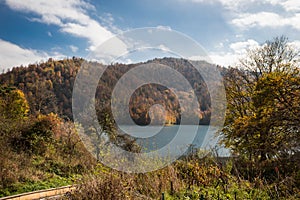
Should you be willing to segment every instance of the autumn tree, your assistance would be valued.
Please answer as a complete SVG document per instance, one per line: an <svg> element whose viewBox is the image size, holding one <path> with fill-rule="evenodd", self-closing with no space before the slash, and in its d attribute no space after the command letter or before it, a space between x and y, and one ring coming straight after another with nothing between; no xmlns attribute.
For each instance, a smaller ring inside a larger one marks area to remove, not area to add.
<svg viewBox="0 0 300 200"><path fill-rule="evenodd" d="M15 88L9 87L1 87L0 90L0 109L1 117L13 119L19 119L23 118L27 116L29 111L29 106L24 94L22 91Z"/></svg>
<svg viewBox="0 0 300 200"><path fill-rule="evenodd" d="M240 61L239 65L235 68L230 68L225 75L228 105L226 124L223 130L224 141L227 147L231 148L233 152L248 159L248 160L258 164L262 164L266 161L277 161L291 157L299 152L299 133L300 129L299 124L300 114L300 78L298 57L298 53L288 42L287 38L283 37L278 37L255 49L249 50L246 58Z"/></svg>
<svg viewBox="0 0 300 200"><path fill-rule="evenodd" d="M15 161L19 155L15 155L12 151L11 139L20 133L23 124L26 120L28 116L29 108L27 101L23 92L13 87L0 86L0 156L0 190L8 186L13 183L17 180L16 174L17 168Z"/></svg>

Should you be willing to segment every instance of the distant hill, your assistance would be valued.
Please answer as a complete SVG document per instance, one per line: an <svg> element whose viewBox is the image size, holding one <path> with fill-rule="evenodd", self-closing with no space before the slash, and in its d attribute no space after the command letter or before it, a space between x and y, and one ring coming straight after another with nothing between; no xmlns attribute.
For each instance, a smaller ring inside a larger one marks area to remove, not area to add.
<svg viewBox="0 0 300 200"><path fill-rule="evenodd" d="M27 67L15 67L8 72L0 75L0 85L13 86L23 91L25 94L30 106L30 112L33 114L41 113L46 114L53 112L64 118L72 119L72 90L76 76L84 59L72 57L72 59L56 60L50 59L46 62L37 64L32 64ZM150 117L148 112L151 105L158 104L164 105L167 113L166 122L173 124L180 123L180 109L188 109L179 106L179 101L171 90L161 85L153 84L143 86L136 90L131 98L129 107L130 113L133 120L138 124L145 125L150 123ZM190 111L198 116L200 120L200 124L208 124L210 119L210 98L207 87L200 74L191 65L187 60L171 58L149 60L145 63L160 63L171 67L175 69L189 80L190 84L195 92L200 106L198 110ZM110 112L110 100L113 89L120 78L128 71L141 63L125 65L127 64L114 63L116 64L109 65L105 72L99 81L98 89L96 94L98 114L105 110ZM174 85L182 97L187 99L192 98L192 93L179 85ZM209 66L210 64L203 62L203 64ZM137 77L136 82L140 79Z"/></svg>

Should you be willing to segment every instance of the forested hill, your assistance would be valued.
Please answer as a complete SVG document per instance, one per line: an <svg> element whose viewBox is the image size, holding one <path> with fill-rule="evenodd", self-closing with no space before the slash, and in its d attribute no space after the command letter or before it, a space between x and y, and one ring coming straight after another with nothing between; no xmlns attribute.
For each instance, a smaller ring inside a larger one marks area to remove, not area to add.
<svg viewBox="0 0 300 200"><path fill-rule="evenodd" d="M6 86L15 87L23 91L29 104L31 113L34 114L43 113L41 114L57 113L60 117L65 118L72 119L72 90L75 79L81 65L85 60L73 57L72 59L56 60L50 59L46 62L36 64L32 64L26 67L16 67L4 74L0 74L0 84ZM179 123L180 119L180 109L187 109L179 106L179 101L171 90L159 85L152 84L150 85L145 85L136 90L130 101L130 108L131 116L135 122L142 125L150 123L150 119L148 111L150 106L156 104L164 104L166 111L166 121L169 123ZM191 111L199 117L201 125L209 123L210 113L210 97L205 84L199 73L192 67L190 63L183 59L167 58L155 59L146 63L160 63L172 67L185 76L193 88L197 96L200 105L198 110ZM125 65L125 64L116 63L109 66L100 80L96 95L97 99L101 99L101 105L97 104L98 111L109 111L111 94L114 87L122 75L128 71L141 63ZM183 98L192 98L192 91L185 91L185 87L178 91ZM203 65L210 67L208 63L203 62ZM175 88L181 87L173 85Z"/></svg>

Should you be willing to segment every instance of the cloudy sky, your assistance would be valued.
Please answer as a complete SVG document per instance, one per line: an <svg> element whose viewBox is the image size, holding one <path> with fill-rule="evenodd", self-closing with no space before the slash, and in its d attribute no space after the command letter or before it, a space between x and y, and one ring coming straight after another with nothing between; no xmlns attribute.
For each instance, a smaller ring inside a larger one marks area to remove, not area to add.
<svg viewBox="0 0 300 200"><path fill-rule="evenodd" d="M244 54L245 49L257 46L277 36L286 35L293 45L300 47L300 0L294 0L173 0L65 0L0 0L0 70L24 64L40 62L50 57L58 59L72 56L87 57L92 50L109 38L123 31L144 27L163 27L181 32L191 37L204 47L213 62L223 65L232 65L237 61L238 57Z"/></svg>

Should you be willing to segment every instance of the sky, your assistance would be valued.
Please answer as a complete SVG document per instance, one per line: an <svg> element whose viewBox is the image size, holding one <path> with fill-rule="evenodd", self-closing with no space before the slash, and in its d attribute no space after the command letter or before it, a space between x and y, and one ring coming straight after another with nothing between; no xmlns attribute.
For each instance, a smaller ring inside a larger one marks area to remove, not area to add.
<svg viewBox="0 0 300 200"><path fill-rule="evenodd" d="M214 63L225 66L234 65L245 53L248 48L254 48L275 37L283 35L289 38L289 42L296 48L300 48L300 0L294 0L172 0L62 0L0 0L0 68L1 72L13 67L46 61L50 57L55 59L70 58L74 56L85 58L102 43L117 34L138 28L147 27L159 27L180 32L190 37L201 45Z"/></svg>

